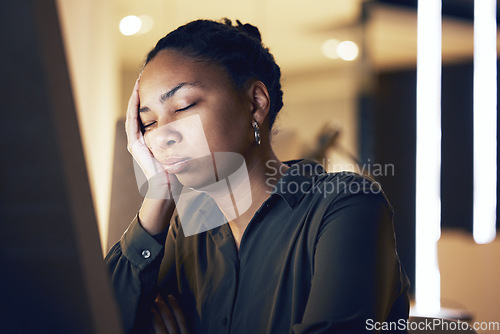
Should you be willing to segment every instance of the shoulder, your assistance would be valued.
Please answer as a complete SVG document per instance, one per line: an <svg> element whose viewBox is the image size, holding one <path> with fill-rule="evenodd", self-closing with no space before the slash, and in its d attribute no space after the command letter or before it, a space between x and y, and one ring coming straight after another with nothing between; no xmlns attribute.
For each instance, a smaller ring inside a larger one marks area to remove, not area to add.
<svg viewBox="0 0 500 334"><path fill-rule="evenodd" d="M381 224L392 226L393 209L388 200L379 182L372 178L355 172L347 171L327 173L318 163L300 161L298 165L292 165L277 191L289 204L305 225L310 234L318 236L326 226L332 224L338 227L347 226L351 229L369 230L369 226L375 228Z"/></svg>
<svg viewBox="0 0 500 334"><path fill-rule="evenodd" d="M335 172L326 172L321 165L312 161L302 160L288 162L290 168L284 176L278 183L276 187L275 192L282 196L290 203L302 204L311 202L333 203L354 198L360 201L377 200L387 205L392 210L390 205L380 183L371 177L354 172L349 171Z"/></svg>
<svg viewBox="0 0 500 334"><path fill-rule="evenodd" d="M334 201L339 201L354 197L360 200L377 199L386 203L389 207L390 205L380 183L374 179L368 176L349 171L341 171L343 172L325 173L312 177L311 187L315 187L317 193L324 196L325 200Z"/></svg>
<svg viewBox="0 0 500 334"><path fill-rule="evenodd" d="M321 221L321 225L327 224L335 218L341 217L344 223L354 223L355 220L360 224L368 224L370 216L376 217L382 215L388 217L393 216L393 209L382 188L379 182L367 176L352 172L344 171L345 172L327 173L312 177L310 190L304 197L304 202L318 203L314 206L320 209Z"/></svg>
<svg viewBox="0 0 500 334"><path fill-rule="evenodd" d="M274 192L284 198L293 211L314 221L311 227L318 224L322 225L333 217L333 213L344 216L353 215L358 211L367 212L380 211L392 215L392 208L379 182L372 178L355 172L347 171L329 173L325 171L321 165L312 161L298 160L285 163L291 167L276 185Z"/></svg>

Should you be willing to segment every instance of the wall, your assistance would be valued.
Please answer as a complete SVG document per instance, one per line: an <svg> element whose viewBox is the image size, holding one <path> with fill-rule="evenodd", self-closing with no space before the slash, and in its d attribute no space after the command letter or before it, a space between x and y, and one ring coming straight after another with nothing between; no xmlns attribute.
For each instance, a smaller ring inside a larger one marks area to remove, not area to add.
<svg viewBox="0 0 500 334"><path fill-rule="evenodd" d="M327 68L320 71L316 71L293 73L284 73L282 83L284 94L284 106L278 115L274 130L273 145L278 157L283 160L302 158L309 153L316 143L316 136L326 124L340 130L340 135L337 147L328 151L324 165L330 171L345 169L354 170L353 162L349 155L357 156L357 98L359 81L356 75L357 71L356 64L345 63L346 67Z"/></svg>
<svg viewBox="0 0 500 334"><path fill-rule="evenodd" d="M113 29L117 29L118 21L115 17L109 1L89 0L85 1L59 0L57 2L71 78L72 86L76 104L78 118L92 194L98 222L103 252L106 247L110 197L113 149L118 108L118 70L119 66L116 55L116 41L112 38Z"/></svg>

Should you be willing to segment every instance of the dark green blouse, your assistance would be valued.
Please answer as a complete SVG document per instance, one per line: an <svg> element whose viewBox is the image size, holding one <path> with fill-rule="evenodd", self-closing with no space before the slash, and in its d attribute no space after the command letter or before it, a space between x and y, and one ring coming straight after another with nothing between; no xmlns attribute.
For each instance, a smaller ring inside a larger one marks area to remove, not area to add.
<svg viewBox="0 0 500 334"><path fill-rule="evenodd" d="M152 237L145 232L136 218L121 239L110 251L106 259L110 269L117 299L126 331L143 332L148 320L152 303L159 290L162 294L173 293L179 299L192 333L258 333L367 333L367 324L376 321L398 322L408 318L409 305L408 294L409 282L400 264L396 249L391 206L376 182L351 172L326 173L319 165L301 161L291 163L291 167L277 184L273 193L255 214L245 231L238 252L228 223L205 232L185 237L179 219L174 219L163 247L164 236ZM206 195L201 195L192 203L191 214L181 218L203 223L204 217L219 215L224 218L212 200Z"/></svg>

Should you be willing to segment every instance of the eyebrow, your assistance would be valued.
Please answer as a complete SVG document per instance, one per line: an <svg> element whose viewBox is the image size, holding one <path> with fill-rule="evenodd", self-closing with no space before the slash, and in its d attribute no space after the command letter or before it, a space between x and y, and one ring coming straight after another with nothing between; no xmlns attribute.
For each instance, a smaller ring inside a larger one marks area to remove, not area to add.
<svg viewBox="0 0 500 334"><path fill-rule="evenodd" d="M190 83L188 82L179 83L179 84L167 92L161 95L159 100L162 103L174 96L177 91L184 87L198 87L202 85L199 81L195 81ZM150 111L149 107L144 107L139 109L139 113L144 112Z"/></svg>

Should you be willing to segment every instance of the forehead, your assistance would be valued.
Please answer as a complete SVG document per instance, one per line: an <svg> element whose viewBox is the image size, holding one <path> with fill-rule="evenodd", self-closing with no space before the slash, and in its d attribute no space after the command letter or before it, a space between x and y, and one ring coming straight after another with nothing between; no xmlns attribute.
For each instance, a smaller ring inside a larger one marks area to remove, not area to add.
<svg viewBox="0 0 500 334"><path fill-rule="evenodd" d="M161 90L172 88L183 82L199 82L202 87L210 88L227 89L232 88L232 84L225 70L219 65L206 61L202 61L187 57L174 50L162 50L148 63L141 74L140 85L140 92L146 90L150 91Z"/></svg>

